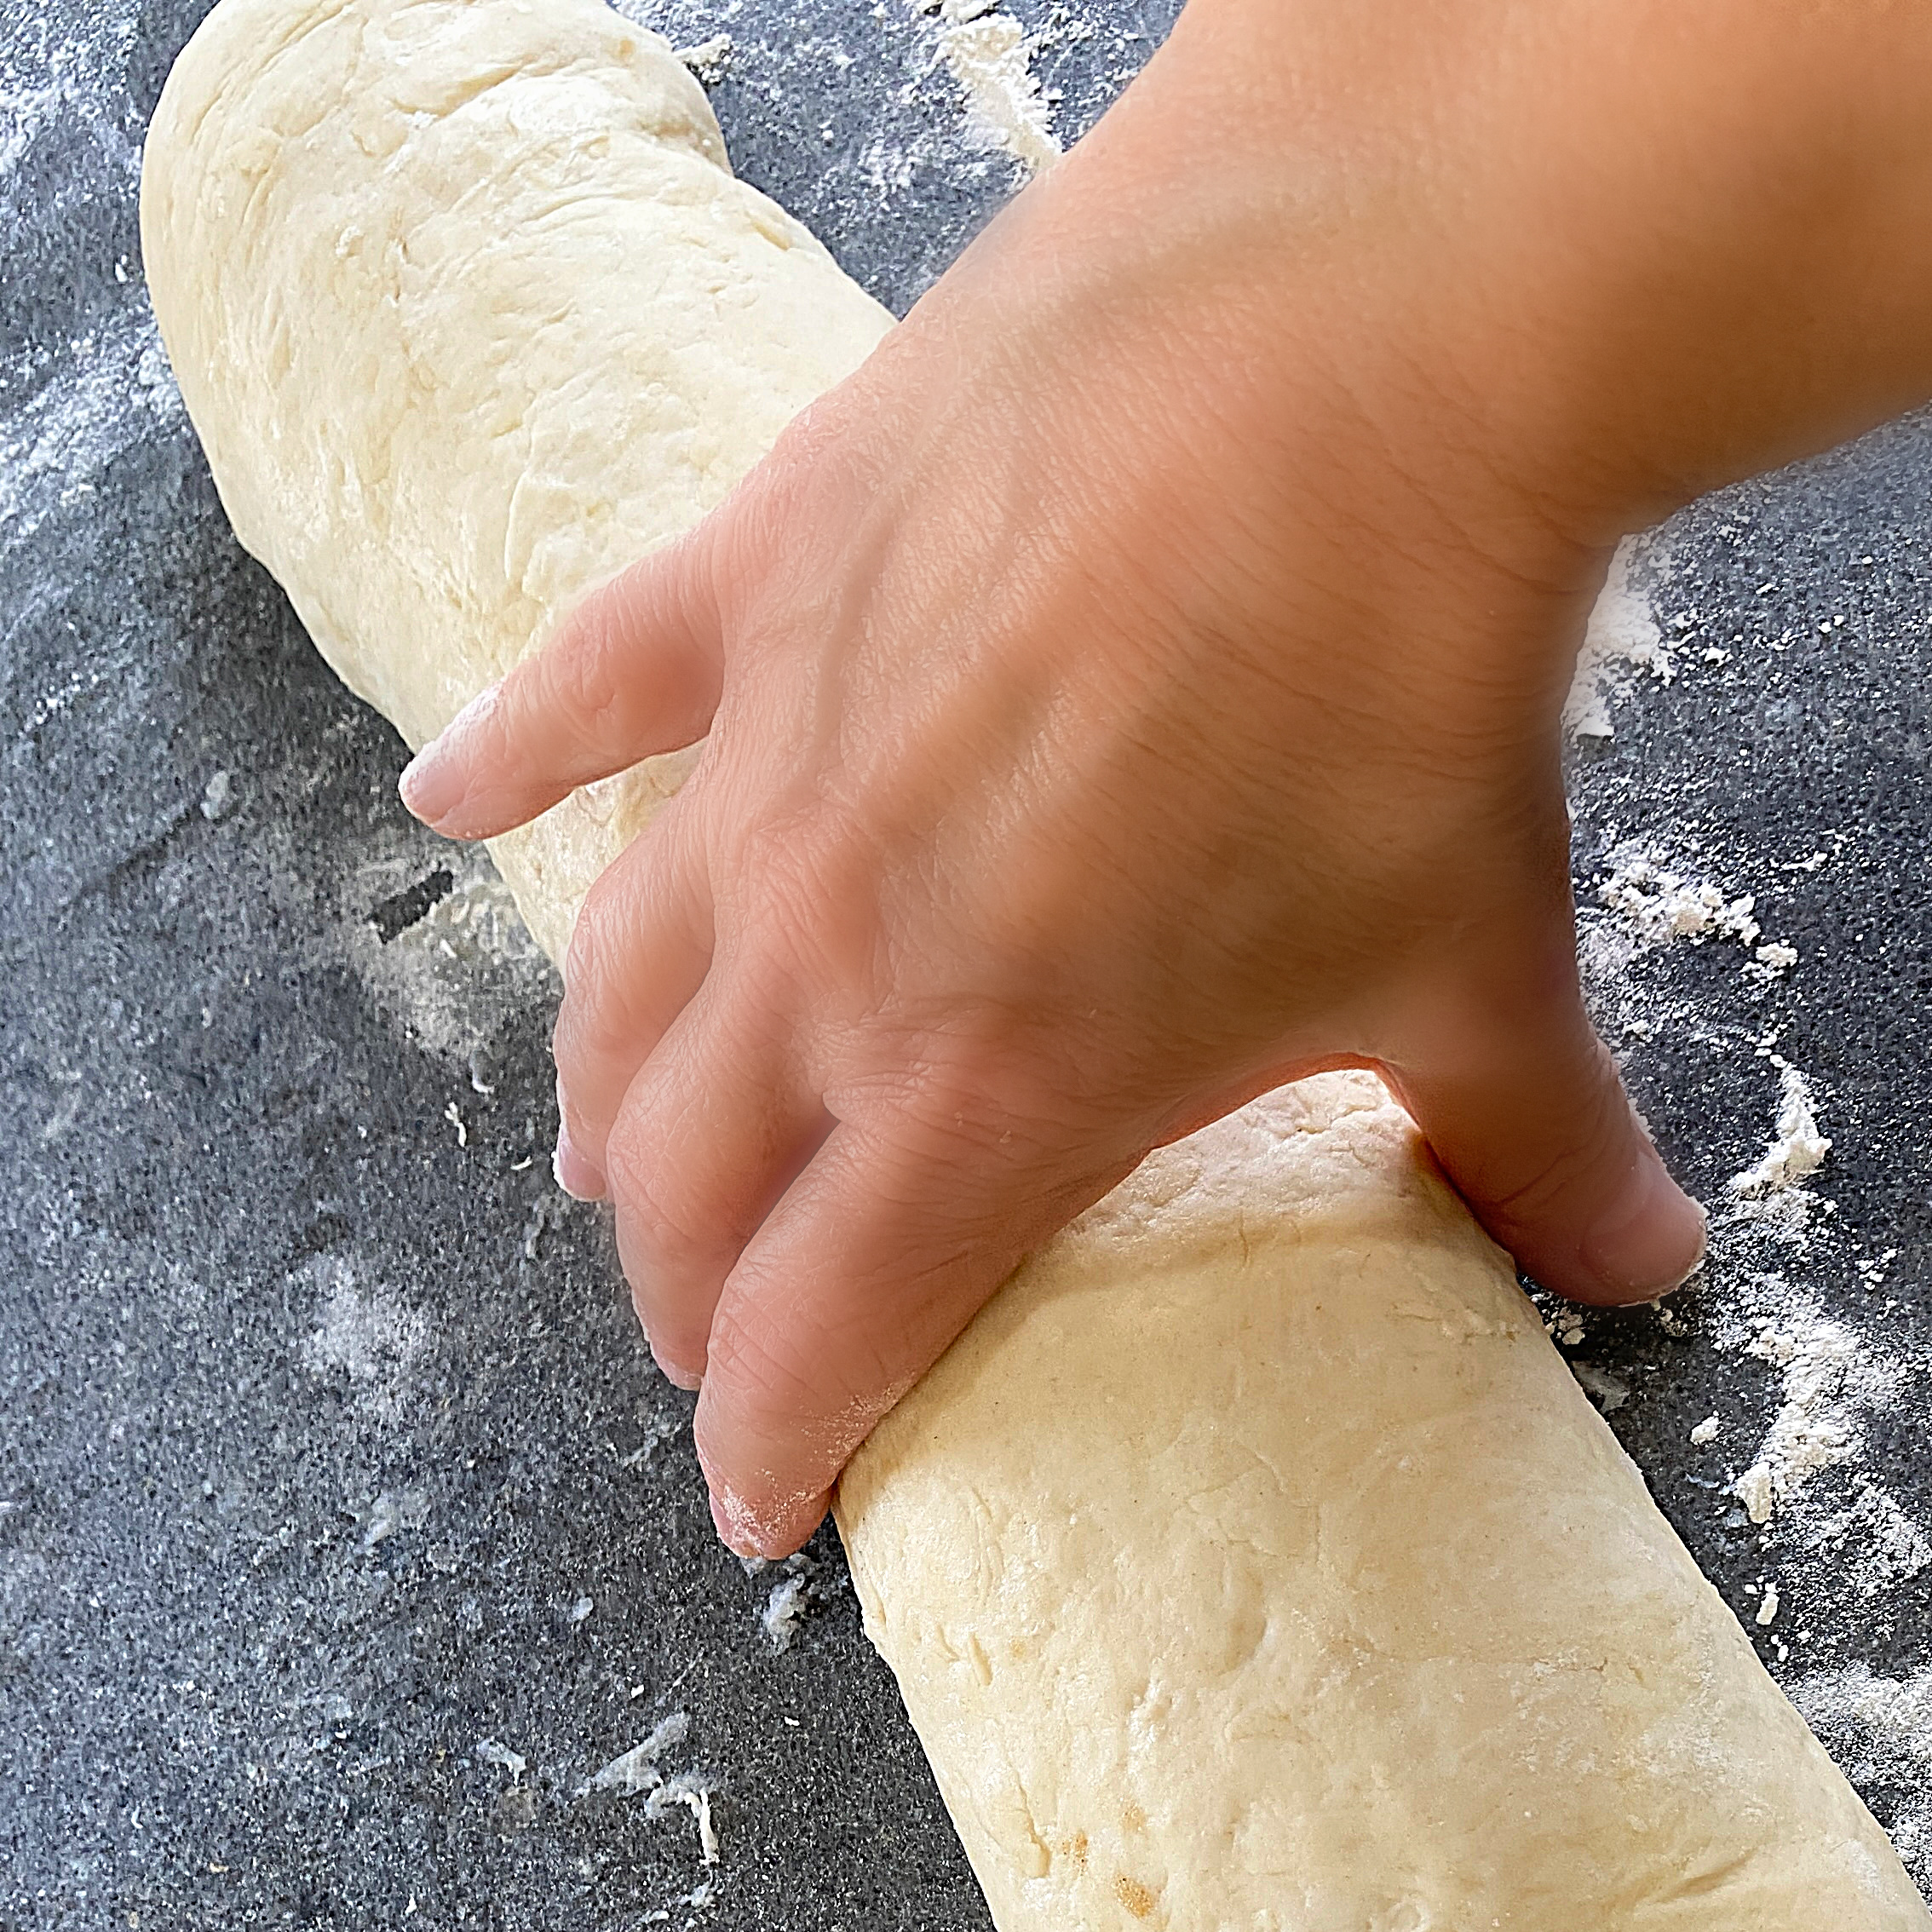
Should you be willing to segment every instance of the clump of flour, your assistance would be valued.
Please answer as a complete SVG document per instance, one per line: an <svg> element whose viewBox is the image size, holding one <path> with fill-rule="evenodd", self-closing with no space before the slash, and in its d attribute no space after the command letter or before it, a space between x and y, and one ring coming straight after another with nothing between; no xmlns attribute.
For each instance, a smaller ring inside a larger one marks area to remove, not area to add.
<svg viewBox="0 0 1932 1932"><path fill-rule="evenodd" d="M719 1863L720 1846L711 1804L716 1789L693 1768L666 1774L659 1767L659 1759L687 1742L691 1727L687 1714L680 1710L665 1716L643 1740L611 1760L575 1789L579 1799L595 1791L642 1797L644 1815L653 1822L679 1806L689 1811L696 1831L701 1861L707 1866Z"/></svg>
<svg viewBox="0 0 1932 1932"><path fill-rule="evenodd" d="M1604 905L1621 916L1640 939L1654 945L1682 938L1699 944L1713 938L1733 940L1749 948L1762 932L1755 916L1755 897L1748 894L1729 898L1712 882L1693 880L1646 857L1636 857L1619 864L1600 881L1599 897Z"/></svg>
<svg viewBox="0 0 1932 1932"><path fill-rule="evenodd" d="M1786 975L1800 957L1796 948L1780 940L1760 943L1762 934L1755 893L1733 893L1715 880L1630 844L1610 854L1610 863L1597 878L1597 900L1615 919L1615 935L1584 923L1580 934L1586 976L1603 981L1626 967L1639 952L1682 943L1699 947L1711 942L1737 944L1749 954L1741 972L1761 994Z"/></svg>
<svg viewBox="0 0 1932 1932"><path fill-rule="evenodd" d="M804 1619L815 1606L825 1599L824 1590L815 1578L816 1566L808 1553L799 1552L785 1560L758 1614L759 1624L775 1656L789 1651ZM740 1558L747 1577L762 1577L770 1567L763 1558Z"/></svg>
<svg viewBox="0 0 1932 1932"><path fill-rule="evenodd" d="M1780 1198L1791 1202L1804 1195L1800 1184L1820 1170L1831 1147L1831 1140L1819 1130L1809 1082L1795 1067L1773 1055L1780 1073L1780 1098L1776 1115L1774 1136L1757 1162L1730 1180L1728 1192L1741 1204L1763 1204Z"/></svg>
<svg viewBox="0 0 1932 1932"><path fill-rule="evenodd" d="M791 1575L774 1585L761 1614L761 1625L775 1654L789 1650L809 1603L808 1579L802 1575Z"/></svg>
<svg viewBox="0 0 1932 1932"><path fill-rule="evenodd" d="M715 85L728 70L734 50L734 44L729 33L719 32L695 44L676 49L676 56L706 88Z"/></svg>
<svg viewBox="0 0 1932 1932"><path fill-rule="evenodd" d="M1676 667L1647 599L1630 581L1635 545L1628 539L1615 551L1605 585L1590 618L1573 685L1563 710L1563 728L1574 739L1602 743L1615 737L1610 700L1629 695L1641 675L1667 686L1673 681Z"/></svg>
<svg viewBox="0 0 1932 1932"><path fill-rule="evenodd" d="M1030 64L1035 44L1017 20L998 10L999 0L914 0L920 12L937 14L941 58L966 98L968 137L980 146L1004 151L1032 174L1047 166L1062 152L1052 128L1049 108Z"/></svg>

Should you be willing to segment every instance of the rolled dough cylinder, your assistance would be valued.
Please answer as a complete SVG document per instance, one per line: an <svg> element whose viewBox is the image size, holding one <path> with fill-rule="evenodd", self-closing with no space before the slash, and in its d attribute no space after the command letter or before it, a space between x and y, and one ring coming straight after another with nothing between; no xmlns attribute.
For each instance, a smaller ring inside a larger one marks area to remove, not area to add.
<svg viewBox="0 0 1932 1932"><path fill-rule="evenodd" d="M842 1481L838 1512L870 1634L890 1662L1002 1932L1168 1927L1177 1932L1818 1932L1932 1924L1886 1838L1775 1686L1546 1336L1509 1264L1435 1171L1406 1118L1369 1075L1329 1075L1287 1089L1161 1153L1025 1265L920 1385L880 1424Z"/></svg>
<svg viewBox="0 0 1932 1932"><path fill-rule="evenodd" d="M1428 1164L1405 1120L1371 1078L1343 1074L1285 1090L1164 1153L1026 1265L852 1463L837 1507L871 1634L893 1666L1002 1932L1164 1926L1174 1932L1928 1932L1929 1916L1879 1830L1766 1675L1543 1334L1507 1267ZM141 234L157 318L238 536L278 577L331 664L417 744L538 641L572 600L716 503L801 406L858 365L890 323L800 227L731 175L704 95L662 43L589 0L221 0L170 76L147 144ZM533 932L559 954L585 888L682 775L671 758L579 796L493 850Z"/></svg>
<svg viewBox="0 0 1932 1932"><path fill-rule="evenodd" d="M663 41L589 0L221 0L179 57L156 108L144 156L141 216L144 266L164 344L238 538L273 573L337 675L418 745L533 647L582 595L716 505L803 406L857 367L893 322L797 221L733 175L704 91ZM691 758L678 753L585 791L490 848L534 936L558 958L584 892L676 786Z"/></svg>

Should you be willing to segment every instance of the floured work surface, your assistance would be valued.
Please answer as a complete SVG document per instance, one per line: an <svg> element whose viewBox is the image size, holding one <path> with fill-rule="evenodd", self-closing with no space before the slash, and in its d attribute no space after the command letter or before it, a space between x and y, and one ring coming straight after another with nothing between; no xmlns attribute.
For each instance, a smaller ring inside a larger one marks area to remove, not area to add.
<svg viewBox="0 0 1932 1932"><path fill-rule="evenodd" d="M854 1462L838 1508L869 1624L895 1670L1002 1932L1156 1919L1182 1932L1245 1923L1312 1932L1364 1923L1663 1925L1691 1902L1712 1930L1820 1915L1851 1932L1932 1926L1885 1839L1774 1687L1557 1357L1504 1261L1423 1170L1372 1081L1301 1089L1162 1156L1033 1259ZM889 323L806 233L731 175L702 91L669 49L592 1L223 0L172 72L146 147L143 248L163 337L238 535L268 564L342 676L418 743L543 635L573 598L716 503L801 405L858 363ZM573 800L494 850L533 933L556 956L589 881L678 780L659 763ZM707 1861L717 1854L708 1790L670 1782L657 1759L687 1733L678 1719L595 1778L691 1808Z"/></svg>
<svg viewBox="0 0 1932 1932"><path fill-rule="evenodd" d="M339 1924L554 1923L979 1928L986 1922L889 1685L862 1642L829 1538L796 1573L747 1576L712 1545L682 1432L687 1406L643 1360L595 1223L548 1187L547 973L485 878L406 821L393 800L395 739L336 686L263 575L237 555L153 336L132 235L135 152L147 106L198 9L120 17L111 5L0 46L19 116L0 158L0 202L23 272L0 291L0 544L19 736L0 773L12 832L4 932L17 992L5 1038L23 1128L0 1231L9 1258L0 1337L0 1555L11 1636L0 1692L12 1752L0 1900L26 1924L115 1901L146 1916L313 1911ZM1923 1282L1929 1013L1910 976L1932 946L1923 894L1927 437L1908 425L1836 462L1698 507L1637 573L1673 675L1621 665L1613 740L1581 752L1573 796L1592 986L1648 1117L1719 1224L1711 1275L1668 1317L1565 1314L1558 1338L1710 1573L1909 1851L1927 1783ZM802 2L744 7L712 91L741 168L808 218L868 286L900 308L1018 171L969 127L934 15ZM1015 0L1065 138L1145 53L1155 7L1084 0L1055 29L1044 8ZM1767 980L1736 937L1651 936L1601 894L1634 854L1756 911L1800 961ZM1803 1072L1831 1153L1796 1203L1731 1193L1777 1136L1777 1055ZM722 1860L704 1867L693 1812L648 1779L595 1780L681 1711L689 1731L658 1758L662 1784L710 1786ZM720 31L710 10L683 3L649 14L687 45ZM1771 1515L1756 1525L1733 1487L1762 1466L1776 1478Z"/></svg>

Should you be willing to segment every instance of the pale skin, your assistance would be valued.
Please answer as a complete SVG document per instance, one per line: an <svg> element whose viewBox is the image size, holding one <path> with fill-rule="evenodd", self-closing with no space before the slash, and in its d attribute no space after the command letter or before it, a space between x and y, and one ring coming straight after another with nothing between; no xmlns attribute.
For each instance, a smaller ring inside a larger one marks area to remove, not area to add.
<svg viewBox="0 0 1932 1932"><path fill-rule="evenodd" d="M1286 1078L1343 1064L1381 1071L1479 1218L1547 1286L1597 1304L1647 1301L1682 1282L1702 1254L1703 1215L1666 1175L1582 1008L1576 975L1557 714L1611 544L1706 490L1840 440L1932 394L1932 8L1908 0L1192 0L1170 41L1086 141L1017 199L853 378L812 408L710 519L618 578L405 773L405 801L451 837L493 836L642 756L706 739L685 790L593 889L573 937L556 1036L565 1185L612 1201L624 1268L658 1362L699 1396L695 1429L720 1534L743 1554L784 1555L811 1534L844 1460L1029 1250L1108 1189L1150 1149Z"/></svg>

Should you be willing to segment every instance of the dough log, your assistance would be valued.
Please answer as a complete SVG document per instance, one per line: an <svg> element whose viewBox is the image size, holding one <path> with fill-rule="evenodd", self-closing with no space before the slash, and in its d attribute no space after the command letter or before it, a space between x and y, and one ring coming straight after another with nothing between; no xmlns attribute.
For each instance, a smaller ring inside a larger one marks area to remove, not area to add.
<svg viewBox="0 0 1932 1932"><path fill-rule="evenodd" d="M801 224L733 175L704 91L663 41L589 0L221 0L179 57L151 123L141 181L141 252L169 357L239 540L274 574L334 670L418 746L544 636L581 596L714 508L803 406L856 368L892 324ZM490 848L534 936L555 959L587 888L677 786L691 756L674 753L584 792Z"/></svg>
<svg viewBox="0 0 1932 1932"><path fill-rule="evenodd" d="M837 1510L871 1635L891 1664L1003 1932L1929 1932L1932 1920L1877 1826L1768 1678L1541 1331L1512 1279L1372 1079L1343 1074L1281 1092L1162 1154L1026 1264L867 1445L843 1479ZM221 0L170 75L147 144L141 236L157 318L237 535L279 578L330 663L417 744L535 644L576 598L716 504L799 408L860 363L890 324L796 222L732 175L703 94L661 42L589 0ZM583 793L493 850L534 934L558 954L584 889L681 777L676 757Z"/></svg>
<svg viewBox="0 0 1932 1932"><path fill-rule="evenodd" d="M870 1632L889 1660L1003 1932L1167 1927L1176 1932L1895 1932L1932 1923L1884 1836L1774 1684L1544 1331L1508 1263L1434 1170L1406 1118L1369 1075L1327 1075L1279 1093L1160 1154L1024 1267L869 1442L842 1479L839 1513Z"/></svg>

